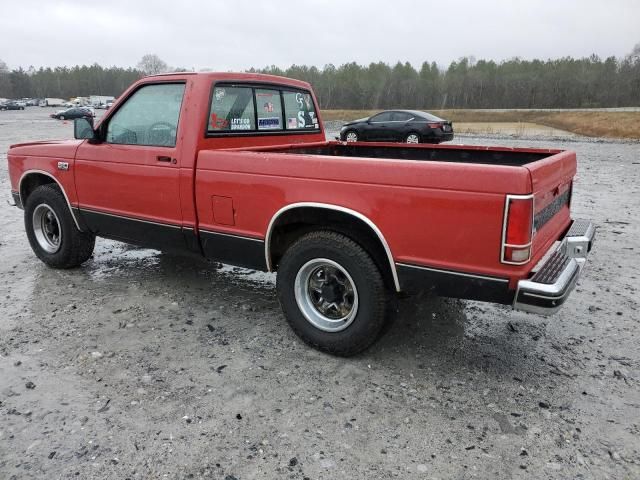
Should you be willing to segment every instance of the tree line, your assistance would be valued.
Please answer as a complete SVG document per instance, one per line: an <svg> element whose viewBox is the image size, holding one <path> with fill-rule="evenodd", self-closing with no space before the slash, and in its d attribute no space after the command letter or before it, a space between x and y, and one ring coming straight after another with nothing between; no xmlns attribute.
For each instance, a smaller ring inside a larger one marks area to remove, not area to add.
<svg viewBox="0 0 640 480"><path fill-rule="evenodd" d="M377 109L400 108L444 109L527 108L592 108L640 106L640 43L632 54L622 59L610 57L603 60L596 56L578 59L566 58L546 60L533 60L513 59L501 62L474 59L469 57L452 62L446 69L442 69L435 63L424 62L418 70L409 63L398 63L393 66L380 62L363 66L353 62L337 67L329 64L322 69L305 66L292 66L284 70L274 66L258 71L303 80L312 84L322 107L326 109Z"/></svg>
<svg viewBox="0 0 640 480"><path fill-rule="evenodd" d="M118 96L132 83L145 75L160 73L173 70L155 54L148 54L143 56L135 68L103 67L96 63L89 66L62 67L37 69L30 67L26 71L22 67L10 71L5 62L0 59L0 98L44 98L49 97L66 99L79 96L100 95L109 95Z"/></svg>
<svg viewBox="0 0 640 480"><path fill-rule="evenodd" d="M85 66L46 68L24 70L20 68L7 72L0 71L0 97L7 98L39 98L52 97L65 99L78 96L101 95L118 95L134 81L141 77L141 72L130 68L110 67L106 68L95 64L90 66Z"/></svg>
<svg viewBox="0 0 640 480"><path fill-rule="evenodd" d="M408 62L391 65L381 62L365 66L352 62L337 67L331 64L322 67L294 65L285 69L274 66L249 71L280 75L306 81L312 84L322 107L326 109L371 109L404 108L442 109L457 108L588 108L640 106L640 43L629 55L620 59L613 57L602 59L595 55L585 58L566 58L543 60L526 60L517 58L498 62L467 57L451 62L445 70L433 62L424 62L418 70ZM145 74L174 70L154 54L144 56L136 68L104 67L99 65L32 69L24 70L20 68L10 71L0 60L0 97L12 98L35 97L57 97L66 98L93 94L118 96L131 83Z"/></svg>

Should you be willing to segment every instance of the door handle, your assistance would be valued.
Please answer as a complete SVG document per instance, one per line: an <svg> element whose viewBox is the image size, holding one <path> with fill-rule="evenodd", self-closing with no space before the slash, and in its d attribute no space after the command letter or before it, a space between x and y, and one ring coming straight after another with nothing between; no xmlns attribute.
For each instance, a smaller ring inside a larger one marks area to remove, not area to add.
<svg viewBox="0 0 640 480"><path fill-rule="evenodd" d="M169 156L157 156L157 161L171 163L175 164L176 162L177 164L177 160Z"/></svg>

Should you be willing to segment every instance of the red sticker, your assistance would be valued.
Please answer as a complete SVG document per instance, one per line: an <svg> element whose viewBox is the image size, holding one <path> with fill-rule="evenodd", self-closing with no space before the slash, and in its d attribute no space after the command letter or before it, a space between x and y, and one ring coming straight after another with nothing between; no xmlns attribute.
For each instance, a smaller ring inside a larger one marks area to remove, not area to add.
<svg viewBox="0 0 640 480"><path fill-rule="evenodd" d="M221 129L225 129L229 126L229 121L223 118L218 117L218 115L214 112L215 113L211 113L209 125L210 125L210 129L217 130Z"/></svg>

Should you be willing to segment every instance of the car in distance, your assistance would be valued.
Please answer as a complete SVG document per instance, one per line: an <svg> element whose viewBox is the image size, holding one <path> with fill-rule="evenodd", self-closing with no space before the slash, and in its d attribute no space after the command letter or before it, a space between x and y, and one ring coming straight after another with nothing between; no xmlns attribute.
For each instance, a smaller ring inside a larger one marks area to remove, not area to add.
<svg viewBox="0 0 640 480"><path fill-rule="evenodd" d="M384 111L370 117L361 119L346 123L340 131L340 140L349 142L362 141L391 142L420 143L431 143L436 144L453 139L454 135L452 123L426 112L411 110L394 110L390 111Z"/></svg>
<svg viewBox="0 0 640 480"><path fill-rule="evenodd" d="M9 101L2 104L0 106L0 110L23 110L26 108L18 102L14 101Z"/></svg>
<svg viewBox="0 0 640 480"><path fill-rule="evenodd" d="M80 118L89 118L94 116L93 112L89 109L84 107L74 107L59 111L50 115L51 118L59 119L62 120Z"/></svg>

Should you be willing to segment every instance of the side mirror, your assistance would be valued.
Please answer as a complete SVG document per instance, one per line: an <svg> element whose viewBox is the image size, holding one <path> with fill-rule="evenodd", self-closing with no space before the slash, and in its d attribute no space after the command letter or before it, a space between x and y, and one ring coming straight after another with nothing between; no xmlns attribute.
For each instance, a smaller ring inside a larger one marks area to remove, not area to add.
<svg viewBox="0 0 640 480"><path fill-rule="evenodd" d="M96 133L93 127L93 118L87 118L83 117L74 119L74 135L75 139L83 139L96 140Z"/></svg>

